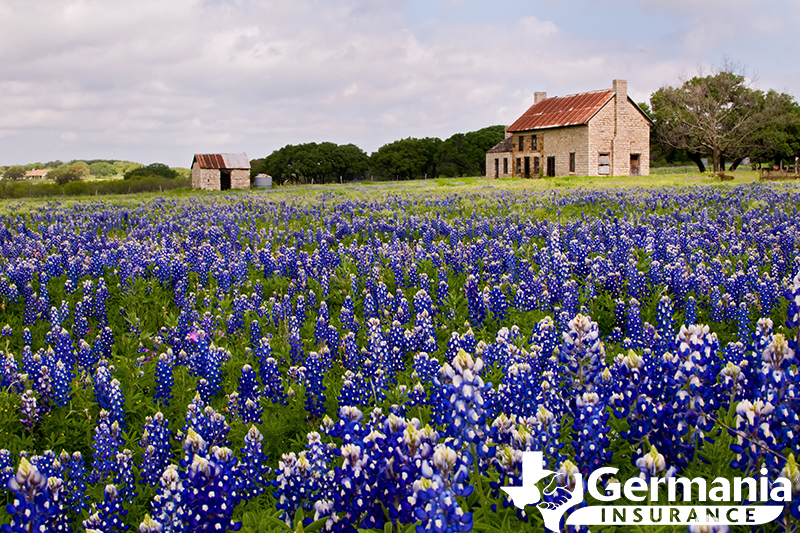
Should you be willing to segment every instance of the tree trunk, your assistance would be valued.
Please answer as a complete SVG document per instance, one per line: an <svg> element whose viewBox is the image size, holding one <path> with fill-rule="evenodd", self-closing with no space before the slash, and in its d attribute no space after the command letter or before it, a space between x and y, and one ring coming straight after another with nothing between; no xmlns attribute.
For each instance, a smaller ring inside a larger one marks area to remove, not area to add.
<svg viewBox="0 0 800 533"><path fill-rule="evenodd" d="M719 170L720 172L724 172L725 170L725 163L726 163L724 155L721 155L720 158L720 166Z"/></svg>
<svg viewBox="0 0 800 533"><path fill-rule="evenodd" d="M713 150L713 170L715 173L719 172L720 154L719 150L715 147Z"/></svg>
<svg viewBox="0 0 800 533"><path fill-rule="evenodd" d="M735 171L741 163L743 160L743 158L736 158L733 162L730 168L730 171Z"/></svg>
<svg viewBox="0 0 800 533"><path fill-rule="evenodd" d="M690 158L698 167L699 172L703 173L707 170L706 169L702 161L701 155L698 153L693 152L689 152L689 156Z"/></svg>

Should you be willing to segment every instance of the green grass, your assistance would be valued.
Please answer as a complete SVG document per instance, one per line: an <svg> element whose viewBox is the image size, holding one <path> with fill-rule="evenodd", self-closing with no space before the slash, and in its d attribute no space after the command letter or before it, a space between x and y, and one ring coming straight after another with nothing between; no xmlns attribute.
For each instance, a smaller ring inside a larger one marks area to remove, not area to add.
<svg viewBox="0 0 800 533"><path fill-rule="evenodd" d="M536 191L561 190L570 188L599 189L609 188L614 189L662 187L711 186L733 187L748 183L758 183L758 173L750 170L738 170L730 174L734 176L733 180L723 182L713 177L712 173L699 173L694 166L695 173L659 173L657 168L651 176L577 176L533 179L511 178L491 179L483 177L451 178L439 178L427 180L395 181L369 181L341 184L290 185L278 186L270 190L205 191L188 189L120 195L86 196L61 196L0 200L0 213L27 211L39 208L47 202L57 202L67 206L101 199L106 202L121 205L136 205L155 198L205 198L232 195L267 195L276 201L305 197L310 200L324 194L343 195L357 197L392 194L402 191L424 194L446 194L468 192L487 187L503 191ZM800 183L796 181L775 182L779 186L797 188Z"/></svg>

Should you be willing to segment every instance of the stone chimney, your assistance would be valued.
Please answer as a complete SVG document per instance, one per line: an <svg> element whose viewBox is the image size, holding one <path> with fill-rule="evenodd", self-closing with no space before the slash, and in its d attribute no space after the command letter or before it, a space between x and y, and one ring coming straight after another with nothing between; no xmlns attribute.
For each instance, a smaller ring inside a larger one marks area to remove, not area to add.
<svg viewBox="0 0 800 533"><path fill-rule="evenodd" d="M628 96L627 91L627 80L615 79L612 83L612 89L616 94L615 117L615 129L619 131L621 124L623 115L627 107L627 100Z"/></svg>
<svg viewBox="0 0 800 533"><path fill-rule="evenodd" d="M614 138L612 142L612 175L629 175L630 144L625 123L625 117L628 107L627 80L615 79L612 83L612 89L615 94L615 121Z"/></svg>
<svg viewBox="0 0 800 533"><path fill-rule="evenodd" d="M548 97L546 92L535 92L534 95L534 104L537 104Z"/></svg>

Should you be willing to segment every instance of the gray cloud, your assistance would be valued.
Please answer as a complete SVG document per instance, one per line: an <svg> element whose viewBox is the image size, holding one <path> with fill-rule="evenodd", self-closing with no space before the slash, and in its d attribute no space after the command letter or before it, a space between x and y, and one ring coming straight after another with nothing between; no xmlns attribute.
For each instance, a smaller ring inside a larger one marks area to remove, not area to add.
<svg viewBox="0 0 800 533"><path fill-rule="evenodd" d="M728 47L743 48L750 42L743 35L777 32L780 39L789 41L789 21L775 18L779 11L759 9L755 2L739 2L709 33L707 14L725 11L717 7L698 9L695 2L643 2L636 9L675 18L684 10L693 14L653 29L664 37L633 45L620 36L585 36L575 31L567 18L548 20L531 15L504 19L486 7L486 19L451 21L442 18L413 22L407 17L408 3L377 0L327 2L311 0L238 1L149 0L125 1L9 1L0 6L0 165L58 158L109 157L188 166L193 152L246 150L251 157L262 156L285 144L312 141L353 142L370 152L387 142L406 136L444 136L493 124L508 124L530 105L535 89L558 95L611 86L612 77L627 77L632 96L641 101L662 84L674 82L678 75L720 59ZM800 79L761 73L761 82L791 92ZM470 2L448 0L447 9L458 9ZM609 2L622 13L630 2ZM771 66L776 59L765 55L758 63Z"/></svg>

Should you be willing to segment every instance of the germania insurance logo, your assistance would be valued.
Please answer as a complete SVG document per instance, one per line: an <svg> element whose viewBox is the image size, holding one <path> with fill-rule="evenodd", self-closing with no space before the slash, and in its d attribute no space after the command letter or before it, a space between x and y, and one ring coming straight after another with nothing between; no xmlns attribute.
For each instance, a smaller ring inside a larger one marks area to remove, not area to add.
<svg viewBox="0 0 800 533"><path fill-rule="evenodd" d="M585 488L582 474L573 474L574 489L570 491L557 483L557 477L564 475L544 468L543 452L524 452L522 462L522 486L510 486L502 487L516 507L523 509L528 505L535 505L543 518L545 529L554 532L559 532L561 518L566 512L582 503L586 493L604 505L585 506L577 509L568 516L566 525L759 525L773 521L781 515L785 503L792 501L792 485L790 480L780 477L771 482L763 469L760 478L735 478L731 481L725 478L717 478L708 483L702 478L652 478L649 482L637 477L626 480L624 484L614 481L601 485L601 476L614 476L619 470L615 468L605 467L594 471L586 481ZM624 497L627 501L658 501L660 488L665 488L669 505L608 505ZM540 491L536 484L548 478L544 491ZM759 502L751 505L731 505L742 501ZM693 499L711 505L696 505L688 502ZM552 485L557 488L547 492Z"/></svg>

